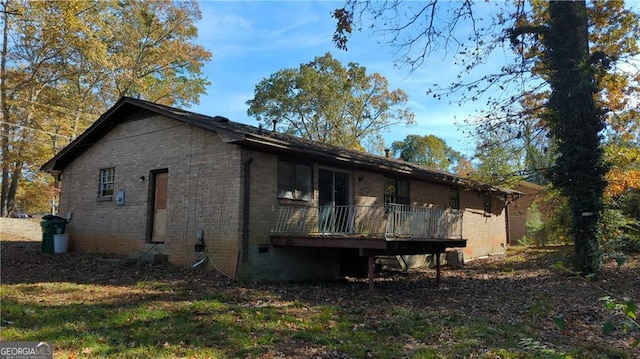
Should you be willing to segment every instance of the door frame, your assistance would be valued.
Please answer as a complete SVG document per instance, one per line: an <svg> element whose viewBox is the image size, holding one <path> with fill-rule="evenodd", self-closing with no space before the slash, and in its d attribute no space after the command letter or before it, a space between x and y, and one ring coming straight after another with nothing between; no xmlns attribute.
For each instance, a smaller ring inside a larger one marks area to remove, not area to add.
<svg viewBox="0 0 640 359"><path fill-rule="evenodd" d="M347 207L344 213L336 213L335 206L337 206L335 194L336 192L336 173L338 173L346 175L345 184L347 188L344 195L346 198L345 204L338 204L341 206L350 206L353 204L353 194L352 174L350 171L337 169L326 167L320 167L318 171L318 224L319 232L326 233L346 233L352 230L353 223L348 223L353 221L351 210ZM321 171L327 171L332 173L331 196L331 201L326 203L321 203Z"/></svg>
<svg viewBox="0 0 640 359"><path fill-rule="evenodd" d="M333 172L333 191L335 192L335 174L336 172L344 174L347 176L346 182L347 186L346 197L347 201L346 205L353 205L353 198L352 194L353 192L352 173L347 170L337 169L329 167L319 167L317 176L318 180L318 206L324 205L320 201L321 196L320 191L320 171L329 171ZM332 196L332 200L331 202L334 207L335 205L335 193Z"/></svg>
<svg viewBox="0 0 640 359"><path fill-rule="evenodd" d="M148 197L147 206L147 219L145 239L145 243L155 243L160 244L165 242L163 241L153 241L155 214L155 210L157 177L162 174L167 174L167 184L168 182L168 177L169 169L163 169L153 170L149 171L148 192L147 199ZM168 187L167 189L167 198L168 196Z"/></svg>

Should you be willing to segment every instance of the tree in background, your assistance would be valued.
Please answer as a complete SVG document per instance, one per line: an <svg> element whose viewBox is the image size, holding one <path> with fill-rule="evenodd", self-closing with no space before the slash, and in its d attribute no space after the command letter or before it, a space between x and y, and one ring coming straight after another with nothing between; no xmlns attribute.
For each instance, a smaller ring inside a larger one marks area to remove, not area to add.
<svg viewBox="0 0 640 359"><path fill-rule="evenodd" d="M606 133L607 143L605 150L605 157L612 165L607 175L608 185L605 191L606 208L604 221L600 226L602 234L604 248L613 251L620 251L631 250L640 251L640 149L638 145L640 141L639 131L640 117L636 111L630 111L624 114L628 118L615 118L611 123L617 124L617 130L613 132L611 125Z"/></svg>
<svg viewBox="0 0 640 359"><path fill-rule="evenodd" d="M544 135L545 131L529 126L530 122L523 121L522 126L514 136L512 127L499 126L489 131L482 131L474 132L476 147L473 158L477 171L473 173L473 178L490 184L511 187L515 186L519 181L524 180L541 185L547 185L549 181L545 174L554 162L555 156L551 143L548 137Z"/></svg>
<svg viewBox="0 0 640 359"><path fill-rule="evenodd" d="M0 103L2 118L2 178L0 215L8 216L14 208L17 194L52 193L53 189L36 189L50 184L37 174L40 165L67 144L87 127L118 98L125 95L170 105L196 103L208 84L201 69L212 54L193 42L197 37L197 29L193 23L201 17L196 1L96 1L86 0L41 2L0 0L0 15L2 19L2 37ZM21 181L30 182L21 189ZM31 204L33 209L43 205Z"/></svg>
<svg viewBox="0 0 640 359"><path fill-rule="evenodd" d="M596 225L602 204L607 166L604 160L601 135L607 121L606 110L619 111L624 107L624 99L638 89L631 81L638 75L630 75L615 65L627 56L638 55L638 15L625 8L621 1L593 1L588 8L584 1L568 2L523 1L495 4L500 10L492 16L484 11L481 17L473 1L439 2L435 0L416 6L399 1L383 2L353 0L333 13L338 22L334 39L338 47L345 49L349 35L365 15L372 15L374 31L380 31L391 45L396 47L401 62L410 66L412 70L418 69L426 58L439 50L450 51L457 64L461 65L463 72L455 82L443 88L436 85L428 92L437 98L456 92L463 92L462 101L487 99L486 111L481 117L479 129L492 131L497 128L510 128L514 140L523 134L518 129L526 120L537 120L536 126L529 125L529 129L538 129L552 139L555 161L546 172L555 185L568 197L573 219L573 234L576 252L575 268L585 274L598 271L601 263L596 234ZM512 59L498 71L470 80L465 75L487 63L494 50L504 47L506 41L514 51ZM541 104L533 107L540 112L531 112L530 104ZM463 28L457 25L464 23L470 26Z"/></svg>
<svg viewBox="0 0 640 359"><path fill-rule="evenodd" d="M436 136L432 135L418 136L420 135L407 135L404 140L392 142L391 149L393 155L405 161L410 162L417 163L433 169L444 171L454 171L458 163L463 157L460 153L448 146L444 140Z"/></svg>
<svg viewBox="0 0 640 359"><path fill-rule="evenodd" d="M523 177L520 172L514 169L519 168L519 164L515 163L518 159L504 147L488 147L483 150L478 150L474 158L476 162L475 170L470 175L470 177L485 183L496 186L514 187Z"/></svg>
<svg viewBox="0 0 640 359"><path fill-rule="evenodd" d="M413 124L413 113L404 106L409 98L401 89L389 90L387 79L378 73L366 74L366 68L350 62L346 68L329 53L306 64L302 64L297 68L283 69L262 80L255 88L254 98L248 101L248 115L253 116L266 128L277 127L286 133L319 142L360 150L366 149L380 154L384 148L383 132L393 126L400 124L409 125Z"/></svg>
<svg viewBox="0 0 640 359"><path fill-rule="evenodd" d="M607 144L605 148L605 155L608 161L612 165L610 170L607 174L608 186L606 192L608 198L615 198L630 191L640 191L640 148L638 145L640 142L640 113L636 110L627 112L622 116L613 118L609 123L612 123L607 132Z"/></svg>

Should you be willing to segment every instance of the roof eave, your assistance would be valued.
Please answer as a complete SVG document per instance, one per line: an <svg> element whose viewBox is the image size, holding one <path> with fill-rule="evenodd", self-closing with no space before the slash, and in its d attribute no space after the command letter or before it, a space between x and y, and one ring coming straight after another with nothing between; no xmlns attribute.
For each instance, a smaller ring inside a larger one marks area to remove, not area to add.
<svg viewBox="0 0 640 359"><path fill-rule="evenodd" d="M209 122L199 121L189 116L186 116L187 112L183 112L177 113L167 110L162 106L155 105L149 102L128 97L122 97L119 101L103 114L86 130L79 136L61 150L52 158L40 167L40 171L51 173L58 173L64 170L66 165L104 136L107 132L117 125L124 118L113 120L111 119L122 111L126 111L126 106L134 106L141 109L195 126L218 132L222 134L226 134L227 141L234 140L240 140L244 137L237 132L228 130L224 127L213 122Z"/></svg>
<svg viewBox="0 0 640 359"><path fill-rule="evenodd" d="M229 120L225 118L210 117L161 105L146 101L123 96L118 102L102 115L85 131L40 168L43 171L55 174L62 172L67 165L106 134L110 130L126 118L126 116L116 117L119 112L128 110L126 106L132 106L197 127L216 132L224 142L254 148L267 149L276 153L302 155L331 163L393 174L398 174L472 190L507 196L521 194L520 192L493 186L470 179L457 176L443 172L432 170L397 160L384 158L372 155L351 155L349 151L340 151L336 149L309 146L301 143L296 143L267 134L255 133L228 125Z"/></svg>
<svg viewBox="0 0 640 359"><path fill-rule="evenodd" d="M385 160L383 164L373 162L355 158L344 154L334 154L317 150L313 150L296 146L289 142L276 139L271 137L252 134L245 134L244 139L234 142L240 145L251 147L266 148L288 154L297 154L339 164L345 164L353 167L392 173L423 179L432 182L440 183L498 195L512 195L520 192L490 185L466 178L460 177L442 172L427 170L419 170L412 166L405 165L401 162L397 161Z"/></svg>

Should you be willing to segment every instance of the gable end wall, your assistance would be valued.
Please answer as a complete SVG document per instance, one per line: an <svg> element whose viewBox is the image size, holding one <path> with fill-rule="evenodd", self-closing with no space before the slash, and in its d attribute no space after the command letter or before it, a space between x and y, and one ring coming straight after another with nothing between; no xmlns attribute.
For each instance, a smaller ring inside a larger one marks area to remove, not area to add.
<svg viewBox="0 0 640 359"><path fill-rule="evenodd" d="M73 218L66 228L70 235L69 250L140 256L151 254L165 254L172 263L190 265L204 255L194 252L197 230L202 228L209 262L229 276L234 277L238 255L241 205L240 201L241 177L240 150L238 146L222 142L217 134L162 117L156 116L122 123L113 129L70 164L63 173L60 206L61 215L71 214ZM160 244L147 243L152 171L168 169L168 201L165 242ZM125 190L125 204L119 207L115 201L98 201L99 169L115 167L115 192Z"/></svg>

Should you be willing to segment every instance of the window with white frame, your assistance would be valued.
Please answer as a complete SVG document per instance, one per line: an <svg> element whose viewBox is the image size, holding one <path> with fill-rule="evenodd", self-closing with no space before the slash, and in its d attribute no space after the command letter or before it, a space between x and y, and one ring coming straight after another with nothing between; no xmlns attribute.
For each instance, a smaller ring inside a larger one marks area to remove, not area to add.
<svg viewBox="0 0 640 359"><path fill-rule="evenodd" d="M279 199L284 199L310 201L312 198L312 168L310 165L281 160L280 159L278 166L278 191L277 195Z"/></svg>
<svg viewBox="0 0 640 359"><path fill-rule="evenodd" d="M114 192L115 174L115 168L105 168L100 170L99 196L101 198L109 197L113 196Z"/></svg>

